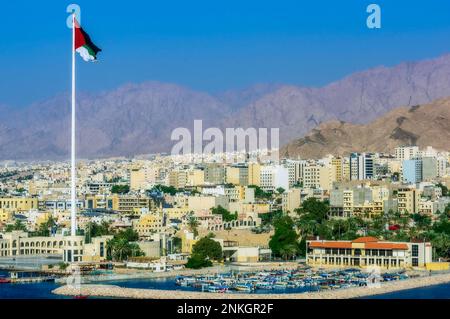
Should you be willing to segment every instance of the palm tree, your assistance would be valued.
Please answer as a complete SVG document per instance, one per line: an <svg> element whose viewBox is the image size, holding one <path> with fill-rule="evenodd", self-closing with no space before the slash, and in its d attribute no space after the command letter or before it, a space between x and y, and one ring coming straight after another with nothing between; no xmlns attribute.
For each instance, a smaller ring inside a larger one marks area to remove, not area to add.
<svg viewBox="0 0 450 319"><path fill-rule="evenodd" d="M299 218L297 221L297 228L299 231L300 239L303 239L308 237L317 234L318 224L314 221L309 219L303 218Z"/></svg>
<svg viewBox="0 0 450 319"><path fill-rule="evenodd" d="M189 228L194 234L196 236L198 235L198 231L197 228L199 224L196 218L192 215L190 215L187 224Z"/></svg>

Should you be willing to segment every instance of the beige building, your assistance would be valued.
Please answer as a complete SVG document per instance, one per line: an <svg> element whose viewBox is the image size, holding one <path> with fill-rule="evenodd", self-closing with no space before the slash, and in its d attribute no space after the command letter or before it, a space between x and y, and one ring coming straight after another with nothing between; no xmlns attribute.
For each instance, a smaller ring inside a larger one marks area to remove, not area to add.
<svg viewBox="0 0 450 319"><path fill-rule="evenodd" d="M305 166L304 171L303 182L303 186L307 188L318 188L322 189L327 190L331 189L333 180L332 171L331 167L329 167L322 165L315 164L312 164Z"/></svg>
<svg viewBox="0 0 450 319"><path fill-rule="evenodd" d="M174 170L169 173L169 182L168 180L169 185L177 189L180 189L185 188L188 183L188 172L184 170Z"/></svg>
<svg viewBox="0 0 450 319"><path fill-rule="evenodd" d="M148 197L141 195L127 195L113 194L111 195L92 195L86 196L85 201L85 207L89 209L107 209L114 210L120 213L125 214L135 214L136 209L143 208L147 208L151 211L154 207L154 203L152 199Z"/></svg>
<svg viewBox="0 0 450 319"><path fill-rule="evenodd" d="M139 190L145 188L146 185L145 170L139 167L132 167L129 172L130 176L130 189L133 191Z"/></svg>
<svg viewBox="0 0 450 319"><path fill-rule="evenodd" d="M191 211L195 211L193 212L204 210L209 210L214 207L221 206L225 208L229 207L228 206L228 199L224 196L203 196L199 195L201 196L189 196L187 197L188 201L188 210Z"/></svg>
<svg viewBox="0 0 450 319"><path fill-rule="evenodd" d="M6 223L10 221L13 215L14 214L10 211L5 209L0 209L0 222L2 223Z"/></svg>
<svg viewBox="0 0 450 319"><path fill-rule="evenodd" d="M164 230L164 216L162 212L154 212L156 213L151 213L143 215L138 220L133 222L133 228L139 235L139 237L150 237L154 233L158 233Z"/></svg>
<svg viewBox="0 0 450 319"><path fill-rule="evenodd" d="M248 166L248 185L254 185L259 186L261 185L260 178L261 165L258 163L249 163Z"/></svg>
<svg viewBox="0 0 450 319"><path fill-rule="evenodd" d="M187 172L187 186L200 186L205 184L204 171L205 170L198 169L194 169Z"/></svg>
<svg viewBox="0 0 450 319"><path fill-rule="evenodd" d="M289 212L293 214L295 209L300 207L301 203L301 189L297 188L293 188L288 191L282 194L282 211L285 212Z"/></svg>
<svg viewBox="0 0 450 319"><path fill-rule="evenodd" d="M26 211L34 209L38 209L38 200L37 198L25 197L1 197L0 200L0 209L8 209L14 211Z"/></svg>
<svg viewBox="0 0 450 319"><path fill-rule="evenodd" d="M419 190L412 188L399 188L397 192L398 207L398 211L403 214L404 213L417 213L419 208L420 190Z"/></svg>
<svg viewBox="0 0 450 319"><path fill-rule="evenodd" d="M226 168L226 183L232 184L234 185L247 186L249 181L248 171L248 167L243 165L239 165L237 166L231 166Z"/></svg>

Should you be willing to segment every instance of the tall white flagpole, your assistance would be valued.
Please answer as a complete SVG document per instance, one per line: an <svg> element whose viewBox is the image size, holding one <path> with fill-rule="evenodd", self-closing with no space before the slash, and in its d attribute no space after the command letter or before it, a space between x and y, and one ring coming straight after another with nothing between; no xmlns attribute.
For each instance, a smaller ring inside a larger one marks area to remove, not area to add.
<svg viewBox="0 0 450 319"><path fill-rule="evenodd" d="M72 35L73 39L72 48L72 90L71 113L71 236L76 236L76 213L77 209L76 196L76 169L75 146L75 137L76 139L75 130L76 121L75 112L76 108L75 99L75 93L76 95L75 86L75 30L76 26L75 21L75 12L72 18ZM72 252L72 261L74 260L73 251Z"/></svg>

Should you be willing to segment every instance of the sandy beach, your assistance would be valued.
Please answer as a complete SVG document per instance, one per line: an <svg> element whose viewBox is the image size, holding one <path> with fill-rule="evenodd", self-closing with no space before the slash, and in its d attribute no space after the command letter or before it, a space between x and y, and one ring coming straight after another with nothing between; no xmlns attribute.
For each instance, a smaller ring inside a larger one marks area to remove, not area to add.
<svg viewBox="0 0 450 319"><path fill-rule="evenodd" d="M313 292L282 294L258 294L212 293L184 291L125 288L117 286L109 285L84 284L79 287L64 286L57 288L52 292L56 294L72 296L79 295L122 298L141 299L256 299L348 299L388 293L403 290L429 286L446 283L450 282L450 273L420 277L405 280L382 283L376 287L359 287Z"/></svg>

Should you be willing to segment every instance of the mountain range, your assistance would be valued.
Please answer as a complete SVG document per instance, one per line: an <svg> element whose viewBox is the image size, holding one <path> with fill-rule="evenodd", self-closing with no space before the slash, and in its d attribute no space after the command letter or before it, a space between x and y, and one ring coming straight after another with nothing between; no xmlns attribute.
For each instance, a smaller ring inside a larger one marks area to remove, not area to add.
<svg viewBox="0 0 450 319"><path fill-rule="evenodd" d="M216 94L201 92L174 84L151 82L124 85L115 89L94 94L80 93L77 97L77 151L80 158L93 158L115 156L128 156L169 151L175 142L169 140L173 129L179 127L192 128L194 119L202 119L204 128L213 126L221 128L230 127L276 127L280 129L280 143L284 144L303 136L323 123L331 121L336 125L337 121L359 125L370 123L395 108L401 106L409 107L429 103L437 99L450 96L450 54L436 58L414 62L407 62L391 67L382 66L355 73L322 87L305 87L281 84L259 84L240 90L232 90ZM0 105L0 160L12 159L17 160L64 159L69 158L70 108L69 94L61 94L21 109Z"/></svg>
<svg viewBox="0 0 450 319"><path fill-rule="evenodd" d="M417 105L410 107L398 107L370 123L365 125L348 123L336 120L320 124L304 137L293 141L284 146L280 152L282 156L293 158L320 158L330 154L343 156L353 152L392 152L396 146L411 145L416 145L422 148L432 146L439 150L450 150L450 98L444 98L425 105Z"/></svg>

